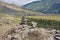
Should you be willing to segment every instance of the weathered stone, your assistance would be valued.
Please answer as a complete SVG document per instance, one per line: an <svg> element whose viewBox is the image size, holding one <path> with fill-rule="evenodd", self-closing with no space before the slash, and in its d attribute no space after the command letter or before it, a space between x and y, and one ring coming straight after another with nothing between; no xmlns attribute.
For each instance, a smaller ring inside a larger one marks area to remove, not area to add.
<svg viewBox="0 0 60 40"><path fill-rule="evenodd" d="M7 40L11 40L12 36L10 35L8 35L7 38Z"/></svg>
<svg viewBox="0 0 60 40"><path fill-rule="evenodd" d="M31 24L32 22L32 28L35 28L37 25L37 23L32 21Z"/></svg>
<svg viewBox="0 0 60 40"><path fill-rule="evenodd" d="M22 16L22 20L20 24L23 25L23 24L27 24L27 20L25 16Z"/></svg>

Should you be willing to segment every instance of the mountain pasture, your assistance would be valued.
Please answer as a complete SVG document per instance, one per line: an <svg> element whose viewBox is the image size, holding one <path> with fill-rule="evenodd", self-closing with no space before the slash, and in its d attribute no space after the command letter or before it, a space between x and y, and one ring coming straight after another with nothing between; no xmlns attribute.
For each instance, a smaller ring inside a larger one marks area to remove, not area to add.
<svg viewBox="0 0 60 40"><path fill-rule="evenodd" d="M42 27L43 28L49 28L56 29L60 29L60 15L46 15L44 16L31 16L27 17L28 19L27 25L28 23L28 25L32 25L31 22L32 21L37 22L38 25L36 26L40 28Z"/></svg>

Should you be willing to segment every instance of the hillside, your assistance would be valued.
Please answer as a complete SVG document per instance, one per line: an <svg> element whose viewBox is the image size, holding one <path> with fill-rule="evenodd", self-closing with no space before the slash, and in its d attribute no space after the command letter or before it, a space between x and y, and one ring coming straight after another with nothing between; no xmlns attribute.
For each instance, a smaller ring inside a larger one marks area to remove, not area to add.
<svg viewBox="0 0 60 40"><path fill-rule="evenodd" d="M11 15L4 14L0 14L0 35L1 33L0 38L2 34L3 35L5 32L6 34L6 31L10 30L15 27L18 23L19 22L21 21L21 17L15 17Z"/></svg>
<svg viewBox="0 0 60 40"><path fill-rule="evenodd" d="M20 7L14 5L8 4L4 2L0 1L0 13L5 13L15 15L19 16L23 15L38 15L43 13L38 13L34 11L24 9ZM37 13L38 14L36 14L36 13Z"/></svg>
<svg viewBox="0 0 60 40"><path fill-rule="evenodd" d="M27 4L22 7L24 8L37 11L40 12L50 14L60 14L59 10L60 12L60 0L44 0L40 1L35 1ZM56 7L57 5L58 7L59 8ZM55 6L55 4L56 4L56 5ZM57 11L56 12L56 10L57 10Z"/></svg>
<svg viewBox="0 0 60 40"><path fill-rule="evenodd" d="M28 23L26 24L31 25L32 25L31 22L32 21L37 22L38 25L37 25L40 29L41 27L44 28L48 28L60 30L60 15L46 15L44 16L37 16L39 17L35 16L29 16L28 19Z"/></svg>
<svg viewBox="0 0 60 40"><path fill-rule="evenodd" d="M29 39L29 40L49 40L52 39L53 40L53 39L56 39L54 38L56 34L56 30L55 29L48 29L48 28L45 29L45 28L43 28L43 26L46 27L47 24L47 27L53 27L54 28L54 25L56 27L57 26L58 29L60 29L60 19L58 17L60 17L60 16L57 16L57 15L56 16L55 15L54 16L52 15L52 16L50 16L49 15L44 18L44 16L38 16L38 17L37 16L30 16L30 17L28 17L28 20L26 22L28 21L29 22L28 24L31 23L32 24L31 22L33 22L33 25L30 25L28 26L27 24L23 24L23 26L20 24L22 20L21 20L21 17L15 17L11 15L4 15L4 14L0 15L0 33L1 35L0 35L0 40L28 40ZM58 20L56 19L56 21L52 21L55 20L55 19L52 19L52 18L58 18ZM59 21L59 22L56 23L56 21ZM52 26L48 26L48 24ZM58 30L59 32L60 33L60 30ZM40 20L40 19L43 19L43 20ZM16 22L19 21L19 23ZM41 26L38 26L38 25L41 25ZM38 28L38 27L41 27L41 28ZM25 19L23 19L24 21ZM51 24L53 24L53 26ZM39 23L39 24L36 24ZM50 17L52 17L50 18ZM32 18L30 19L30 18ZM35 18L37 18L35 19ZM42 25L44 25L42 26ZM49 18L49 19L48 19ZM45 20L46 19L46 20ZM47 19L48 19L48 20ZM31 20L31 21L30 21ZM40 23L41 23L41 24ZM34 25L34 26L33 26ZM58 26L57 25L58 25ZM59 35L60 35L60 34Z"/></svg>
<svg viewBox="0 0 60 40"><path fill-rule="evenodd" d="M55 3L46 11L44 12L47 13L53 13L58 14L56 13L60 14L60 3Z"/></svg>

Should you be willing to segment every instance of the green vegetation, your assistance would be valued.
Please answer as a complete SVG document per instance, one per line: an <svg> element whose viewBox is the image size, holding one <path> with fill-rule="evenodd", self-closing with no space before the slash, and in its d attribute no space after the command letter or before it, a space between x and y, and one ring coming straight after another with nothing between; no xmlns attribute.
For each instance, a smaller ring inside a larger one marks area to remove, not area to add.
<svg viewBox="0 0 60 40"><path fill-rule="evenodd" d="M32 25L31 22L32 21L34 21L38 23L37 27L41 28L39 27L47 28L58 29L60 29L60 21L58 20L59 21L52 19L52 21L50 17L49 19L49 15L48 17L47 15L48 19L43 19L43 17L41 18L37 17L36 19L36 15L35 17L28 17L28 23L26 24L31 25ZM53 17L54 17L54 16L53 15ZM57 18L58 18L58 17L57 16ZM56 18L55 17L55 19L56 19Z"/></svg>

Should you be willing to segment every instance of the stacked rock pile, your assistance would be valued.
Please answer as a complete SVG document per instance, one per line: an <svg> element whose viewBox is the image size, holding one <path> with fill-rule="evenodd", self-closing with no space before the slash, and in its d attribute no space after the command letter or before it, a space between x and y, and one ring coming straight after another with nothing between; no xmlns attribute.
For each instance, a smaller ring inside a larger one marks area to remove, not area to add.
<svg viewBox="0 0 60 40"><path fill-rule="evenodd" d="M17 26L13 29L8 32L3 36L1 40L50 40L54 40L53 36L50 35L50 31L43 28L39 28L35 27L37 26L37 23L32 21L31 24L32 22L32 26L28 26L27 23L27 19L24 17L22 17L22 22ZM51 39L51 38L52 38L53 39Z"/></svg>

